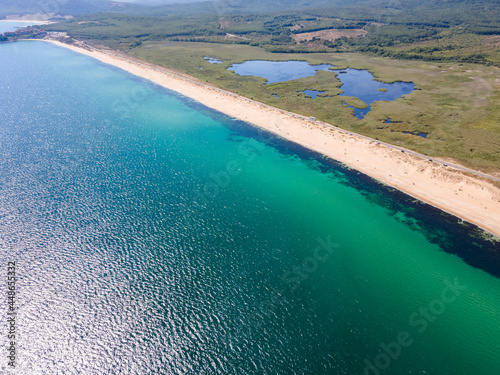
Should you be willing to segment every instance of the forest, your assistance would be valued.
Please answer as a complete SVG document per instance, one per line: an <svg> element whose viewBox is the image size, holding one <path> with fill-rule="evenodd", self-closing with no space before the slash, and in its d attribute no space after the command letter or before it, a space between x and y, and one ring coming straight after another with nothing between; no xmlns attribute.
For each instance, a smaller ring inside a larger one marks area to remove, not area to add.
<svg viewBox="0 0 500 375"><path fill-rule="evenodd" d="M64 31L76 39L96 40L113 48L128 49L136 47L146 41L168 41L203 42L260 46L269 52L292 53L355 52L401 59L471 62L499 66L500 3L481 0L463 0L403 2L389 2L377 0L356 0L345 6L334 0L326 7L284 10L286 6L280 1L273 3L272 9L281 9L273 13L266 12L265 2L255 1L251 10L246 2L205 2L192 4L188 7L165 6L156 8L129 6L110 12L86 14L45 27L47 31ZM356 30L360 35L352 37L344 30ZM292 2L289 7L301 6L301 2ZM317 1L309 4L320 5L328 2ZM186 8L190 8L190 14L186 14ZM311 37L309 33L318 33Z"/></svg>
<svg viewBox="0 0 500 375"><path fill-rule="evenodd" d="M481 0L462 0L405 2L374 0L351 0L347 6L336 0L302 2L221 0L183 6L142 7L130 5L105 9L96 13L80 7L74 18L42 27L47 31L66 32L69 36L100 48L107 47L124 52L133 57L186 73L204 82L270 105L307 116L393 144L397 144L430 156L450 157L469 167L482 170L498 170L500 137L498 112L500 97L496 88L497 69L500 65L500 3ZM381 102L373 106L371 113L362 120L357 119L343 103L356 106L360 103L338 96L339 81L333 73L321 72L313 77L283 83L266 85L263 79L239 76L227 69L233 64L253 59L274 60L304 60L312 64L328 63L338 68L369 69L377 79L390 83L396 80L415 83L417 88L410 97L388 103ZM327 92L325 96L312 100L304 96L304 88ZM217 57L223 63L213 64L205 60L206 56ZM429 135L425 139L418 136L422 131Z"/></svg>

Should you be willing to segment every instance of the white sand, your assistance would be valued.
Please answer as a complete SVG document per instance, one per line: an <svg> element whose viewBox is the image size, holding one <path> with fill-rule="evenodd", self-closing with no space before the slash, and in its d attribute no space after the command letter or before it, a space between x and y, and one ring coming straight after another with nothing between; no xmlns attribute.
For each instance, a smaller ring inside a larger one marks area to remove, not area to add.
<svg viewBox="0 0 500 375"><path fill-rule="evenodd" d="M196 100L203 104L226 114L268 130L278 135L335 159L389 185L500 236L500 190L486 179L465 175L461 172L410 154L377 141L348 132L330 128L328 124L319 123L245 98L208 85L184 74L138 60L133 61L116 54L64 44L56 41L50 41L56 44L93 57L101 61L118 67Z"/></svg>

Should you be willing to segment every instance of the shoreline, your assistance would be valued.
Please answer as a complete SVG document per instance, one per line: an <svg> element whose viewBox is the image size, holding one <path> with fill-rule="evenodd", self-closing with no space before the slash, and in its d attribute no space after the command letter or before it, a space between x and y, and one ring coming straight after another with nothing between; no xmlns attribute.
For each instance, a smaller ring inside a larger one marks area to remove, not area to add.
<svg viewBox="0 0 500 375"><path fill-rule="evenodd" d="M16 19L2 19L0 22L19 22L34 23L42 25L45 25L54 23L56 22L50 21L34 20Z"/></svg>
<svg viewBox="0 0 500 375"><path fill-rule="evenodd" d="M494 177L456 165L438 160L430 162L430 158L407 149L382 142L309 118L266 105L210 85L186 74L179 72L138 59L120 56L118 51L104 52L82 43L81 47L47 39L42 40L92 57L102 62L117 67L195 100L213 109L268 131L340 162L398 190L477 226L495 235L500 237L500 189L484 179L500 180ZM466 175L462 171L476 173L477 177Z"/></svg>

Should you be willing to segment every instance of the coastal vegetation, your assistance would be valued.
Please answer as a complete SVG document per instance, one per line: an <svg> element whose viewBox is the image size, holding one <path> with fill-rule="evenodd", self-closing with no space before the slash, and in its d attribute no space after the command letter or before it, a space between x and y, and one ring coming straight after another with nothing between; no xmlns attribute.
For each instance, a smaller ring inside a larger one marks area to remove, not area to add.
<svg viewBox="0 0 500 375"><path fill-rule="evenodd" d="M44 27L45 31L62 32L97 46L115 49L148 61L185 72L201 80L268 104L308 116L391 143L407 147L430 156L454 159L470 167L500 173L500 99L498 75L500 64L500 3L481 0L464 0L401 2L386 2L378 0L353 0L347 4L337 1L280 1L227 2L223 1L194 3L184 7L170 5L159 7L124 6L101 13L88 14ZM375 102L367 116L362 121L353 116L353 110L343 103L359 107L362 103L355 98L337 96L342 88L334 73L320 71L313 77L267 85L262 78L240 76L226 69L233 64L255 59L272 60L307 60L310 64L330 63L337 69L348 68L368 69L379 79L385 82L399 81L415 82L417 91L393 102ZM304 89L327 92L313 100L306 98ZM212 64L204 60L206 56L222 59L223 64ZM419 137L420 133L428 134L427 138Z"/></svg>
<svg viewBox="0 0 500 375"><path fill-rule="evenodd" d="M360 52L366 54L410 60L471 62L499 66L500 3L481 0L472 2L465 0L401 2L388 4L379 0L357 0L344 4L339 1L312 1L310 6L299 11L294 8L304 5L299 2L279 2L266 7L264 2L256 1L231 7L228 2L205 2L192 4L188 7L171 6L157 7L130 7L116 8L111 12L85 15L50 26L46 30L67 32L75 38L99 40L110 46L125 48L149 41L168 41L206 42L226 44L244 44L261 47L270 52L289 53Z"/></svg>
<svg viewBox="0 0 500 375"><path fill-rule="evenodd" d="M129 52L134 55L151 62L185 72L201 80L264 103L308 116L387 142L406 147L431 156L455 159L470 167L494 173L499 172L500 158L500 94L497 88L498 69L478 64L466 63L437 63L418 61L403 61L378 57L370 57L357 53L280 54L267 52L257 47L208 43L168 42L147 42ZM263 78L248 76L240 76L226 68L248 60L306 60L312 64L332 64L336 69L353 68L370 70L377 79L385 82L410 81L416 84L415 91L403 98L388 102L376 102L372 104L372 109L362 121L354 117L353 110L345 106L343 102L361 108L359 99L337 95L343 90L334 72L318 71L315 76L266 85ZM326 91L324 95L311 100L302 93L306 89ZM223 64L211 64L202 57L209 56L223 60ZM427 138L418 137L418 133L428 133ZM392 123L385 123L389 117Z"/></svg>

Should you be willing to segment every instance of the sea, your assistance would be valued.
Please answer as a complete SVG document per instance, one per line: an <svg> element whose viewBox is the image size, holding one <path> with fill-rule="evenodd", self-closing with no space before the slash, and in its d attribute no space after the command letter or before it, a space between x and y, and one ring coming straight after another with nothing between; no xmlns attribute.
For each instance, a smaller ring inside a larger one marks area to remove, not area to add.
<svg viewBox="0 0 500 375"><path fill-rule="evenodd" d="M22 28L30 26L40 25L41 24L36 21L22 21L16 20L12 21L0 20L0 33L9 32L15 32L18 28Z"/></svg>
<svg viewBox="0 0 500 375"><path fill-rule="evenodd" d="M204 106L188 98L85 55L39 40L0 44L0 290L1 296L0 373L21 375L58 374L271 374L331 375L374 374L491 375L500 373L500 239L477 227L404 194L338 162Z"/></svg>

